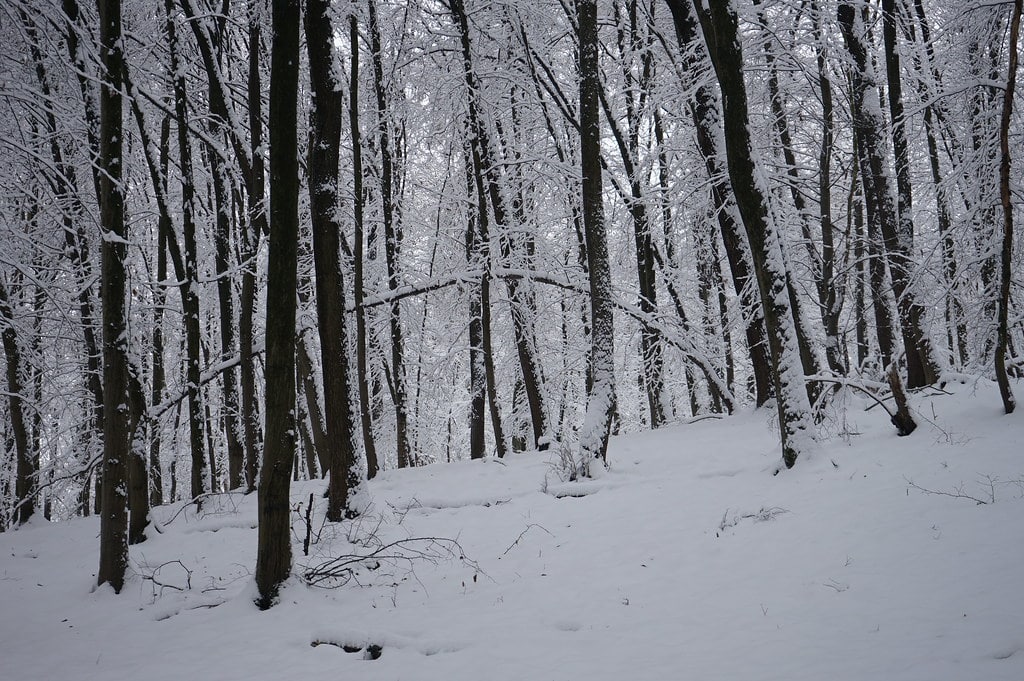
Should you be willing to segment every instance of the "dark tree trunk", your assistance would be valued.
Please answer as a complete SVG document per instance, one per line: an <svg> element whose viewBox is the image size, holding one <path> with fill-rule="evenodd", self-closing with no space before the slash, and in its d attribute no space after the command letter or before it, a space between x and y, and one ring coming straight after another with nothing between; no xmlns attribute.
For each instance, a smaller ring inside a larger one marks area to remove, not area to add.
<svg viewBox="0 0 1024 681"><path fill-rule="evenodd" d="M726 152L721 147L719 128L721 118L716 100L710 87L692 82L694 95L689 104L691 116L694 122L698 149L704 160L711 186L712 202L716 213L736 293L739 297L745 321L745 334L754 376L756 406L762 406L772 394L771 366L763 318L751 270L751 257L729 183L729 175L726 169ZM698 55L704 50L697 33L698 26L690 0L666 0L672 14L678 44L683 54L690 55L687 61L688 70L698 74L701 67Z"/></svg>
<svg viewBox="0 0 1024 681"><path fill-rule="evenodd" d="M994 359L996 375L1005 413L1010 414L1014 412L1016 403L1007 373L1006 358L1009 335L1008 315L1009 315L1012 256L1013 250L1013 206L1011 190L1011 159L1009 145L1010 128L1018 63L1018 43L1022 10L1024 0L1014 0L1010 29L1009 64L1000 122L1000 163L999 167L1000 193L1003 215L1003 234L1001 254L1001 265L997 320L997 339Z"/></svg>
<svg viewBox="0 0 1024 681"><path fill-rule="evenodd" d="M333 39L334 35L328 11L329 0L306 0L305 29L313 103L310 115L309 164L309 185L312 220L314 260L316 276L316 302L320 343L330 477L327 519L333 522L356 516L356 510L349 504L349 494L361 481L353 440L354 419L350 409L348 357L345 312L344 278L341 269L341 226L338 221L338 196L340 137L343 110L340 88L334 77Z"/></svg>
<svg viewBox="0 0 1024 681"><path fill-rule="evenodd" d="M236 350L236 323L234 309L234 287L230 276L231 262L231 198L229 192L229 180L224 163L212 145L207 147L213 181L216 217L215 254L220 321L221 361L227 361L234 357ZM243 485L244 446L239 419L239 405L236 372L233 367L221 372L223 402L222 409L222 419L227 447L228 471L228 489L234 489ZM219 136L219 124L214 124L211 132ZM218 121L214 115L211 120Z"/></svg>
<svg viewBox="0 0 1024 681"><path fill-rule="evenodd" d="M468 331L470 376L469 381L469 411L470 455L471 459L482 459L486 454L485 431L486 385L480 290L471 288L469 295L469 314ZM479 212L478 203L480 199L475 187L472 154L467 140L465 158L465 169L466 193L468 202L465 246L467 269L473 270L482 267L477 224Z"/></svg>
<svg viewBox="0 0 1024 681"><path fill-rule="evenodd" d="M181 180L182 217L184 249L184 280L180 286L186 341L186 388L189 416L189 446L191 458L191 498L198 501L207 489L208 468L206 451L205 412L202 403L200 305L198 293L198 260L194 206L194 182L188 124L188 104L184 74L180 64L180 48L178 42L173 0L165 0L168 38L171 60L171 73L175 75L173 83Z"/></svg>
<svg viewBox="0 0 1024 681"><path fill-rule="evenodd" d="M120 0L98 0L101 57L103 68L100 96L99 154L102 240L101 288L103 343L104 426L103 477L100 528L100 562L96 584L109 583L117 593L123 587L128 558L126 472L131 443L130 416L128 405L129 369L126 306L126 288L127 229L124 204L122 141L122 75L123 63Z"/></svg>
<svg viewBox="0 0 1024 681"><path fill-rule="evenodd" d="M7 392L11 428L15 449L15 494L16 512L14 516L14 523L26 523L35 512L35 494L37 470L34 465L34 458L29 448L29 435L23 403L23 394L26 388L21 363L21 352L13 312L6 287L0 282L0 322L3 326L2 337L6 366Z"/></svg>
<svg viewBox="0 0 1024 681"><path fill-rule="evenodd" d="M269 128L270 132L271 222L268 276L266 332L266 438L258 495L258 548L256 566L256 581L259 592L258 606L265 610L275 603L281 585L288 577L291 569L290 486L291 469L297 446L295 415L295 341L299 181L298 168L297 117L300 6L298 0L273 0L272 18L273 34L272 42Z"/></svg>
<svg viewBox="0 0 1024 681"><path fill-rule="evenodd" d="M908 365L908 387L916 388L936 381L938 371L933 359L930 341L923 327L924 308L918 303L910 284L913 265L911 251L913 226L909 219L902 220L898 208L893 203L892 187L885 157L883 136L885 127L881 119L877 99L877 90L863 37L865 5L859 13L852 4L843 1L838 10L839 24L848 50L854 63L851 73L853 85L851 102L854 130L859 140L858 149L869 219L877 225L882 234L899 315L899 322Z"/></svg>
<svg viewBox="0 0 1024 681"><path fill-rule="evenodd" d="M591 334L590 363L593 381L588 393L586 417L580 432L580 447L577 476L591 477L592 466L607 466L607 450L616 403L614 364L614 308L602 195L603 189L600 144L600 95L601 91L599 58L598 9L596 0L576 0L578 43L580 149L582 182L582 213L586 244L587 268L589 275Z"/></svg>
<svg viewBox="0 0 1024 681"><path fill-rule="evenodd" d="M381 157L381 194L383 223L385 235L385 251L388 276L388 289L393 292L399 287L399 259L401 243L401 229L395 214L395 173L388 105L384 75L380 32L374 0L368 0L369 22L377 111L379 153ZM397 461L400 468L412 465L408 431L408 415L404 352L404 342L399 303L395 301L389 305L389 328L392 342L391 365L391 389L396 417Z"/></svg>
<svg viewBox="0 0 1024 681"><path fill-rule="evenodd" d="M162 225L158 234L157 279L158 283L154 291L154 312L151 342L151 404L155 406L162 401L166 383L164 357L163 310L166 300L166 292L161 283L167 280L166 238L163 234L170 229L170 225ZM158 424L150 424L149 478L150 492L150 505L155 506L163 504L163 482L160 456L161 448L161 432ZM161 144L162 157L166 158L166 144ZM164 130L170 130L165 118Z"/></svg>
<svg viewBox="0 0 1024 681"><path fill-rule="evenodd" d="M468 126L467 135L469 142L472 174L471 185L476 196L476 212L474 244L476 250L475 262L482 272L479 290L479 338L482 351L484 382L494 435L497 455L501 458L507 453L507 446L497 394L496 376L492 343L490 291L493 265L491 242L489 201L499 230L503 227L506 216L496 177L497 170L488 132L482 121L479 106L479 83L474 72L467 14L462 0L452 0L450 7L459 30L462 52L463 74L467 92ZM515 335L525 343L525 336L521 328ZM531 381L536 387L537 377L531 373ZM518 290L514 284L510 292Z"/></svg>
<svg viewBox="0 0 1024 681"><path fill-rule="evenodd" d="M260 68L261 21L259 7L264 0L249 0L249 56L247 86L250 138L249 154L251 158L248 181L247 201L248 225L243 235L242 282L240 297L239 328L242 425L245 462L243 469L247 491L255 490L259 459L259 450L262 438L261 421L256 390L256 371L253 353L255 339L254 318L256 304L257 264L256 260L261 240L268 232L265 198L265 178L263 152L262 90Z"/></svg>
<svg viewBox="0 0 1024 681"><path fill-rule="evenodd" d="M708 8L697 11L723 96L723 115L727 158L731 183L750 247L766 325L780 428L783 460L787 468L792 467L812 437L810 413L797 339L798 311L793 309L780 237L771 215L768 190L755 160L750 132L738 19L728 0L710 0Z"/></svg>

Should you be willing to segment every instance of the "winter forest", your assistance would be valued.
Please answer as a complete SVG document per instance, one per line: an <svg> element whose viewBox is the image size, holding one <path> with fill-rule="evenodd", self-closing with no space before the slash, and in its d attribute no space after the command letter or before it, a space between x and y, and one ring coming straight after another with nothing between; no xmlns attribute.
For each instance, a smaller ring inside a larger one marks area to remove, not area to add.
<svg viewBox="0 0 1024 681"><path fill-rule="evenodd" d="M395 471L475 459L510 461L531 452L547 461L546 485L598 486L622 464L608 439L676 427L675 439L752 414L774 441L757 485L766 489L830 458L822 452L850 411L892 437L894 452L934 419L924 404L966 384L994 386L964 399L994 414L1012 414L1024 362L1023 250L1012 229L1020 218L1024 115L1016 82L1022 0L534 0L0 0L0 368L0 530L11 537L36 522L98 517L98 565L80 574L117 592L145 571L132 561L153 538L158 506L200 516L229 498L255 504L251 602L270 609L293 574L303 533L308 557L311 525L358 523ZM401 562L464 555L441 539L425 548L396 547ZM1019 447L1020 427L1004 446Z"/></svg>

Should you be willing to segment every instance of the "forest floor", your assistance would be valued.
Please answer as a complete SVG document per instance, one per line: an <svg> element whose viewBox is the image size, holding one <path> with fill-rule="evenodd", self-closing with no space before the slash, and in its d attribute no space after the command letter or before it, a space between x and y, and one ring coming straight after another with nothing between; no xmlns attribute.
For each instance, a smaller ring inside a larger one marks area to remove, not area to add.
<svg viewBox="0 0 1024 681"><path fill-rule="evenodd" d="M385 472L369 486L373 508L360 520L324 526L323 482L293 485L295 573L277 606L263 613L254 606L256 495L224 494L209 499L201 513L180 503L153 510L160 530L131 550L131 574L122 594L92 587L98 560L98 520L91 518L56 524L39 521L0 535L0 680L234 680L645 681L1024 680L1024 415L1004 416L995 387L983 381L946 386L951 393L912 396L920 427L911 437L897 438L883 410L852 398L823 422L819 448L773 478L780 457L769 409L612 438L609 472L592 482L563 482L556 476L557 454L542 453ZM334 558L336 578L316 587L302 579ZM309 555L303 555L306 506L313 493Z"/></svg>

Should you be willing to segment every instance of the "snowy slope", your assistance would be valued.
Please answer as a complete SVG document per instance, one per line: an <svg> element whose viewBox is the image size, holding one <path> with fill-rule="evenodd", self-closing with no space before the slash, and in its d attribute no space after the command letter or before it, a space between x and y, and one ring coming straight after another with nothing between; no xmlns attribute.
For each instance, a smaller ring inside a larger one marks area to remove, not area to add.
<svg viewBox="0 0 1024 681"><path fill-rule="evenodd" d="M373 512L359 522L323 527L323 499L315 498L311 555L302 555L305 504L323 483L303 483L294 487L296 574L339 554L364 554L395 541L430 536L459 542L408 541L359 566L347 583L334 589L312 588L295 577L277 607L261 613L252 605L255 540L255 496L220 495L200 514L179 504L154 510L162 531L131 551L133 574L121 595L91 588L98 562L96 519L50 525L42 521L0 536L0 680L344 679L365 680L770 680L1023 680L1024 660L1024 419L1001 414L998 394L988 383L950 387L957 394L914 397L922 425L910 438L897 438L882 411L855 400L822 425L825 436L815 454L773 478L779 454L768 410L613 439L608 475L586 484L562 483L552 473L552 454L530 453L504 461L465 462L385 473L371 485ZM989 503L922 491L969 495Z"/></svg>

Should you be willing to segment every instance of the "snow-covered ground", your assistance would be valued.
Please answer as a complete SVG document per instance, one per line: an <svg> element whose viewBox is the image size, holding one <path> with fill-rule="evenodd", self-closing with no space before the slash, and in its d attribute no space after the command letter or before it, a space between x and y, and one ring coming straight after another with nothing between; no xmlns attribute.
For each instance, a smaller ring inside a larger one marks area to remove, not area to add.
<svg viewBox="0 0 1024 681"><path fill-rule="evenodd" d="M131 550L132 575L122 594L92 588L98 560L98 522L93 518L58 524L37 523L0 535L0 680L375 680L723 680L1022 681L1024 675L1024 416L1004 416L992 385L970 383L949 387L956 395L914 396L921 427L909 438L897 438L883 411L856 400L825 422L818 450L773 478L779 455L769 410L615 438L610 449L611 472L594 482L562 483L553 473L551 453L529 453L504 461L461 462L384 473L370 488L374 510L360 521L324 527L320 482L294 485L295 575L276 607L261 613L252 605L256 496L222 495L208 502L201 515L179 503L154 510L162 531ZM359 561L347 582L329 589L307 586L299 576L309 567L346 554L365 555L398 540L375 558ZM315 493L311 552L303 556L304 516L310 493Z"/></svg>

